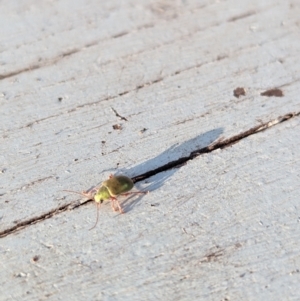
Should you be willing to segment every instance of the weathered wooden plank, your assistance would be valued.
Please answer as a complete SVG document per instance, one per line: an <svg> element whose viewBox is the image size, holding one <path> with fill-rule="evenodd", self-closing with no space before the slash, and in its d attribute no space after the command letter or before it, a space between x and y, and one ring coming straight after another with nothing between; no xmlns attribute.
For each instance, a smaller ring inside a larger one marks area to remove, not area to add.
<svg viewBox="0 0 300 301"><path fill-rule="evenodd" d="M272 17L276 17L274 13L280 16L284 13L289 13L289 4L282 1L246 1L244 5L236 6L233 0L219 2L203 1L176 2L170 1L139 1L138 5L133 1L120 2L96 1L67 1L38 3L33 0L20 5L19 1L12 1L1 6L1 57L0 72L1 76L5 76L53 63L65 56L69 56L84 49L116 40L127 35L133 35L137 32L144 32L144 37L132 45L121 50L117 42L117 56L111 56L115 49L103 48L110 60L120 58L120 50L129 55L137 52L167 43L183 35L189 35L196 30L204 30L228 22L232 22L261 12L274 10ZM15 58L23 58L26 53L26 59L21 60Z"/></svg>
<svg viewBox="0 0 300 301"><path fill-rule="evenodd" d="M7 103L2 106L8 117L19 112L17 120L5 119L5 129L9 130L21 127L41 119L54 117L58 114L57 101L59 97L64 98L59 107L60 111L68 110L85 105L96 103L113 97L132 91L139 87L155 82L168 80L169 77L183 73L191 69L193 73L182 74L182 76L194 76L199 88L218 84L230 75L238 76L252 74L256 70L261 73L261 83L254 82L252 88L263 89L267 86L282 85L282 79L276 77L285 66L281 66L280 60L292 58L299 53L299 46L297 42L298 33L297 27L292 24L287 28L278 23L277 19L268 19L269 15L275 12L264 11L260 18L268 20L261 24L261 33L253 32L249 28L256 20L258 16L251 16L240 21L238 25L233 22L228 22L209 27L202 30L193 27L200 16L196 14L189 16L191 31L179 36L175 34L183 21L186 25L187 17L179 22L170 24L170 34L175 35L172 41L160 41L150 45L146 44L137 52L128 53L128 49L132 49L132 44L142 40L145 34L156 37L166 27L165 23L151 32L138 31L135 35L121 37L119 41L110 40L108 44L96 46L66 58L57 64L39 69L6 81L3 91ZM288 77L292 81L298 78L292 77L296 75L297 68L293 60L286 62L289 72L282 75ZM36 101L50 99L46 111L42 102ZM221 86L216 88L219 96L225 94ZM106 58L106 53L114 52L114 58ZM10 106L11 100L18 104L18 108ZM232 96L232 91L226 87L226 94ZM32 112L32 102L36 103L36 110ZM217 38L221 47L214 47ZM295 22L298 15L291 15ZM187 88L195 88L192 82ZM172 87L175 91L170 91L177 94L177 88ZM238 34L239 40L233 43ZM286 48L287 42L291 48Z"/></svg>
<svg viewBox="0 0 300 301"><path fill-rule="evenodd" d="M102 208L99 225L92 231L87 231L95 217L94 207L90 204L58 215L27 228L1 239L1 255L0 286L7 298L27 300L62 300L68 298L103 300L285 300L295 300L299 298L300 265L299 248L299 182L300 158L298 149L300 118L295 117L286 122L242 140L233 146L207 154L191 161L184 167L157 174L142 185L153 190L147 196L126 202L127 214L116 216L107 205Z"/></svg>
<svg viewBox="0 0 300 301"><path fill-rule="evenodd" d="M113 172L121 172L135 176L187 155L221 137L227 138L289 113L300 113L299 96L299 9L295 1L244 1L237 6L235 1L147 1L131 2L81 1L37 2L32 0L22 4L14 0L0 6L1 43L0 48L0 230L1 234L0 255L0 300L69 299L73 295L79 299L128 300L155 299L178 300L228 300L299 299L299 246L298 223L299 117L294 117L282 124L250 137L231 147L201 156L181 168L159 173L137 187L152 190L150 195L123 201L126 214L120 216L110 210L110 206L103 206L98 227L93 231L88 231L95 219L94 205L88 204L47 218L46 214L71 202L78 204L82 201L77 196L62 194L61 189L83 190L100 182ZM283 97L268 97L260 95L264 91L278 86L283 92ZM36 224L24 226L4 237L2 232L29 220L36 220ZM232 92L238 87L243 87L247 95L236 98ZM113 130L114 124L121 124L122 130Z"/></svg>
<svg viewBox="0 0 300 301"><path fill-rule="evenodd" d="M122 51L145 36L144 30L122 37L118 47L115 39L104 46L98 45L73 55L55 65L35 70L2 80L1 84L4 97L1 110L4 129L1 140L1 165L3 169L1 191L6 203L2 204L2 216L1 231L19 222L44 213L70 201L60 199L58 189L69 188L83 190L116 170L125 171L131 176L144 172L188 154L197 147L203 147L221 135L227 137L251 128L262 120L267 121L290 112L299 112L298 92L299 88L299 53L298 33L293 23L297 16L293 10L289 12L290 19L286 28L279 22L287 12L275 6L271 8L267 7L248 17L232 20L235 11L214 21L203 21L209 27L197 27L198 18L203 14L209 15L211 6L191 12L188 20L185 12L182 19L162 24L147 30L147 35L155 37L168 23L170 35L189 20L188 29L195 28L192 32L164 41L160 47L153 46L147 51L148 44L140 51L129 56ZM101 57L101 48L106 50L113 49L123 62L106 60L107 64L96 66L97 58ZM284 98L269 98L260 96L261 91L275 86L283 86ZM246 96L238 99L233 96L233 89L241 85L246 88ZM114 131L111 126L120 122L124 128L120 131ZM255 33L251 27L259 16L261 20ZM113 111L112 107L129 121L120 120ZM237 43L233 43L236 36L240 36ZM279 17L270 19L270 13ZM183 148L175 147L185 143ZM220 47L215 47L217 39Z"/></svg>

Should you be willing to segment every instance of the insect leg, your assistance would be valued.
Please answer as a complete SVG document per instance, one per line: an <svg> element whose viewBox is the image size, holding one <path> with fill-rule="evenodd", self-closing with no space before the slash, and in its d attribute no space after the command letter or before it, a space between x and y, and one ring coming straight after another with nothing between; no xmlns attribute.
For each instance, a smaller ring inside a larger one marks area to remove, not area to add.
<svg viewBox="0 0 300 301"><path fill-rule="evenodd" d="M116 198L112 197L110 198L111 204L111 206L113 211L117 211L117 209L115 207L115 202Z"/></svg>
<svg viewBox="0 0 300 301"><path fill-rule="evenodd" d="M116 202L119 211L121 212L119 213L124 213L124 212L120 205L118 200L114 197L111 197L111 199L113 203L114 204L115 204ZM112 207L114 211L117 211L115 207L113 204L113 206Z"/></svg>

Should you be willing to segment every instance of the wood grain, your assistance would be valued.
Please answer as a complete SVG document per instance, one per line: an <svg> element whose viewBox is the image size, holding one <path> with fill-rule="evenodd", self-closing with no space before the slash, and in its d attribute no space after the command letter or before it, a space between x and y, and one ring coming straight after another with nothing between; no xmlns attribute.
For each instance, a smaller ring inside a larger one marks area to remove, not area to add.
<svg viewBox="0 0 300 301"><path fill-rule="evenodd" d="M0 4L0 111L0 253L1 271L0 300L58 300L74 298L80 300L293 300L299 299L299 211L297 197L299 193L299 150L300 77L299 10L296 1L241 1L238 6L234 0L214 1L47 1L42 3L31 0L20 4L19 0ZM228 141L221 148L187 159L184 165L165 170L136 183L136 188L152 190L149 195L122 200L126 213L121 216L111 211L109 204L101 208L99 225L94 231L88 232L96 217L95 206L78 196L65 193L63 189L86 190L102 182L113 172L135 177L189 156L217 141ZM235 98L234 90L244 88L245 94ZM267 125L261 133L250 130L263 124ZM279 88L279 97L264 92ZM230 138L240 136L238 142L232 145Z"/></svg>

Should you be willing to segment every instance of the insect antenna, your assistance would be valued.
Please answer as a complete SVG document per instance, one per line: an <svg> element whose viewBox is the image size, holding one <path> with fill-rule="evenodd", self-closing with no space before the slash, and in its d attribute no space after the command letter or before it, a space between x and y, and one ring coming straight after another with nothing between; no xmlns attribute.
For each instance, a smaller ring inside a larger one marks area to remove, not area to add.
<svg viewBox="0 0 300 301"><path fill-rule="evenodd" d="M61 191L69 192L81 195L82 196L84 196L84 194L76 191L68 190L63 190Z"/></svg>
<svg viewBox="0 0 300 301"><path fill-rule="evenodd" d="M85 197L93 199L93 195L91 192L87 192L83 191L85 192L80 192L69 190L62 190L62 191L74 193Z"/></svg>
<svg viewBox="0 0 300 301"><path fill-rule="evenodd" d="M89 229L89 231L95 228L98 222L99 218L99 211L101 203L96 203L97 211L97 216L96 221L92 228Z"/></svg>

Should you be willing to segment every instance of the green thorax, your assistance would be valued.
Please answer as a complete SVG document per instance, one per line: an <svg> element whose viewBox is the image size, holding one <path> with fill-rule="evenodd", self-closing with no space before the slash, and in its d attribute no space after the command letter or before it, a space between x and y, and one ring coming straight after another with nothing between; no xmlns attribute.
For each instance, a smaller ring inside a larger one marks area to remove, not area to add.
<svg viewBox="0 0 300 301"><path fill-rule="evenodd" d="M95 202L99 203L100 201L101 203L105 200L109 199L111 196L108 190L105 186L101 186L97 192L94 196L94 198Z"/></svg>

